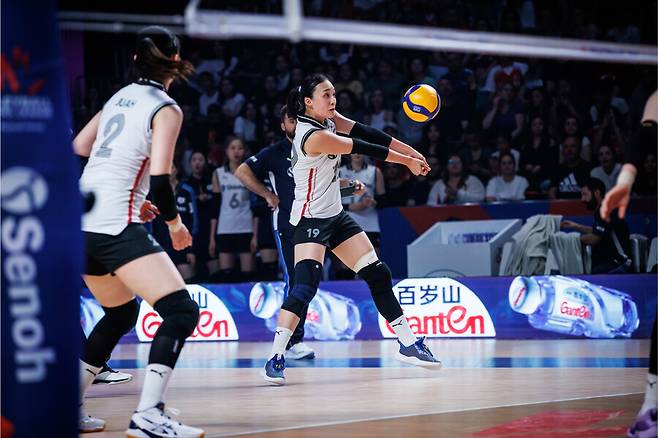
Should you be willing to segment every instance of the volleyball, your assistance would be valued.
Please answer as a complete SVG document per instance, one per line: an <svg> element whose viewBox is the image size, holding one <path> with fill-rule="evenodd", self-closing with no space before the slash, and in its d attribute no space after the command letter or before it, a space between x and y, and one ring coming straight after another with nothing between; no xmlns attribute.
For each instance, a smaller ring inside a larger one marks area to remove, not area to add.
<svg viewBox="0 0 658 438"><path fill-rule="evenodd" d="M402 104L403 109L406 115L412 120L416 122L425 122L434 118L439 112L441 104L440 98L437 92L432 86L425 84L418 84L413 86L405 93Z"/></svg>

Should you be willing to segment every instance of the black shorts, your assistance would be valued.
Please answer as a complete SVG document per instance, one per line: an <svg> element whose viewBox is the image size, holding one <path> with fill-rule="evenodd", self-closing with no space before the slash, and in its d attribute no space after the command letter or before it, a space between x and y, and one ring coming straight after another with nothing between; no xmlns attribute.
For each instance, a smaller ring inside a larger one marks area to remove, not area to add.
<svg viewBox="0 0 658 438"><path fill-rule="evenodd" d="M380 232L366 232L366 234L374 248L376 248L376 249L381 247L381 237Z"/></svg>
<svg viewBox="0 0 658 438"><path fill-rule="evenodd" d="M121 233L116 236L101 233L85 232L86 266L85 273L88 275L101 276L109 273L113 274L120 267L131 261L143 256L164 251L158 243L141 224L131 223Z"/></svg>
<svg viewBox="0 0 658 438"><path fill-rule="evenodd" d="M269 221L265 218L259 218L258 225L258 240L257 244L259 249L277 249L276 243L274 239L274 232L272 224L271 214L267 216L269 216Z"/></svg>
<svg viewBox="0 0 658 438"><path fill-rule="evenodd" d="M351 237L363 231L359 225L344 211L335 216L328 218L311 218L303 217L295 228L294 235L294 240L295 244L306 243L319 243L332 250Z"/></svg>
<svg viewBox="0 0 658 438"><path fill-rule="evenodd" d="M251 233L241 233L237 234L218 234L215 239L216 243L216 250L217 254L222 253L246 253L251 252L250 244L253 234Z"/></svg>

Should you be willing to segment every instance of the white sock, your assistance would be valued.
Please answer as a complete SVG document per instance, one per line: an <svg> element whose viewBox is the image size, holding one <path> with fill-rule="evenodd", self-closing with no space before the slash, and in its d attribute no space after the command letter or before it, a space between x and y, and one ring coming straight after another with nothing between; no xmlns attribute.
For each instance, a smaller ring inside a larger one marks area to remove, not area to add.
<svg viewBox="0 0 658 438"><path fill-rule="evenodd" d="M658 389L657 384L656 386L657 377L655 374L647 373L647 382L645 392L645 398L642 406L639 413L643 413L652 408L656 408L657 400L657 395L656 393Z"/></svg>
<svg viewBox="0 0 658 438"><path fill-rule="evenodd" d="M389 322L390 327L393 329L401 343L405 346L409 346L413 344L418 340L411 330L408 321L404 315L403 315L393 321Z"/></svg>
<svg viewBox="0 0 658 438"><path fill-rule="evenodd" d="M80 388L79 397L80 415L81 417L85 416L83 407L85 394L93 382L96 376L100 371L103 367L95 367L81 360L79 361L80 369Z"/></svg>
<svg viewBox="0 0 658 438"><path fill-rule="evenodd" d="M152 363L146 367L144 381L140 400L136 411L142 411L153 407L163 400L165 391L170 377L173 370L171 367L162 364Z"/></svg>
<svg viewBox="0 0 658 438"><path fill-rule="evenodd" d="M275 331L275 335L273 343L271 352L269 358L271 358L277 354L283 355L285 351L287 345L293 332L291 330L284 327L277 326Z"/></svg>

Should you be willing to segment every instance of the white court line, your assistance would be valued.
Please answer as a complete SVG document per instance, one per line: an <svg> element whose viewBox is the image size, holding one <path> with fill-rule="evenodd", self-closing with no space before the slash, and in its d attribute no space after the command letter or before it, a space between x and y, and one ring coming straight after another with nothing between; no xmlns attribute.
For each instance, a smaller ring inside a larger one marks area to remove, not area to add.
<svg viewBox="0 0 658 438"><path fill-rule="evenodd" d="M539 401L535 402L498 405L470 408L450 410L442 410L430 412L374 417L341 421L318 423L288 427L265 429L260 429L252 431L226 434L207 435L207 438L213 438L231 436L237 436L261 433L278 432L293 430L322 427L351 424L372 421L388 420L430 415L467 412L489 409L514 407L523 406L530 406L538 404L566 402L573 401L613 397L643 394L640 392L629 393L610 394L584 397L578 397L555 400Z"/></svg>

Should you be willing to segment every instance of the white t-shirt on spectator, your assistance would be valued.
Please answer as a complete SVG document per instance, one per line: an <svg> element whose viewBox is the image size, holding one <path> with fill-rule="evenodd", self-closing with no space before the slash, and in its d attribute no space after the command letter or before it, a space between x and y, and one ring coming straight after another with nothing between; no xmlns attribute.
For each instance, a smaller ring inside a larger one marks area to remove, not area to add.
<svg viewBox="0 0 658 438"><path fill-rule="evenodd" d="M227 110L236 117L240 112L246 100L244 96L240 93L236 93L235 95L228 99L224 101L223 105L223 109Z"/></svg>
<svg viewBox="0 0 658 438"><path fill-rule="evenodd" d="M236 57L231 57L228 66L224 59L213 59L203 60L196 69L196 74L199 75L204 72L208 72L211 73L216 84L218 84L222 76L226 76L230 75L234 68L237 66L238 60Z"/></svg>
<svg viewBox="0 0 658 438"><path fill-rule="evenodd" d="M245 142L249 142L256 141L256 123L242 116L237 116L234 122L234 126L233 130L234 134L241 138Z"/></svg>
<svg viewBox="0 0 658 438"><path fill-rule="evenodd" d="M502 176L493 177L489 182L486 189L486 194L487 198L494 197L496 201L525 200L525 191L528 187L529 184L526 178L521 176L515 175L512 181L508 182L504 180Z"/></svg>
<svg viewBox="0 0 658 438"><path fill-rule="evenodd" d="M199 114L205 117L208 113L208 107L212 104L217 104L219 101L219 93L218 91L213 94L209 96L204 93L199 98Z"/></svg>
<svg viewBox="0 0 658 438"><path fill-rule="evenodd" d="M506 67L502 67L501 65L495 65L489 72L484 85L483 90L492 93L496 91L496 87L495 78L496 74L502 71L509 75L516 69L520 71L524 77L528 70L528 65L524 63L514 62L512 64Z"/></svg>
<svg viewBox="0 0 658 438"><path fill-rule="evenodd" d="M466 179L465 184L458 190L457 197L454 203L459 204L478 202L484 201L485 195L485 188L478 178L470 174ZM439 179L432 187L428 196L428 200L427 205L436 205L445 203L446 197L446 186L442 179Z"/></svg>
<svg viewBox="0 0 658 438"><path fill-rule="evenodd" d="M607 191L611 189L616 184L617 178L621 170L622 166L620 163L616 163L610 175L606 173L602 166L595 167L590 173L591 176L600 180L604 183Z"/></svg>

